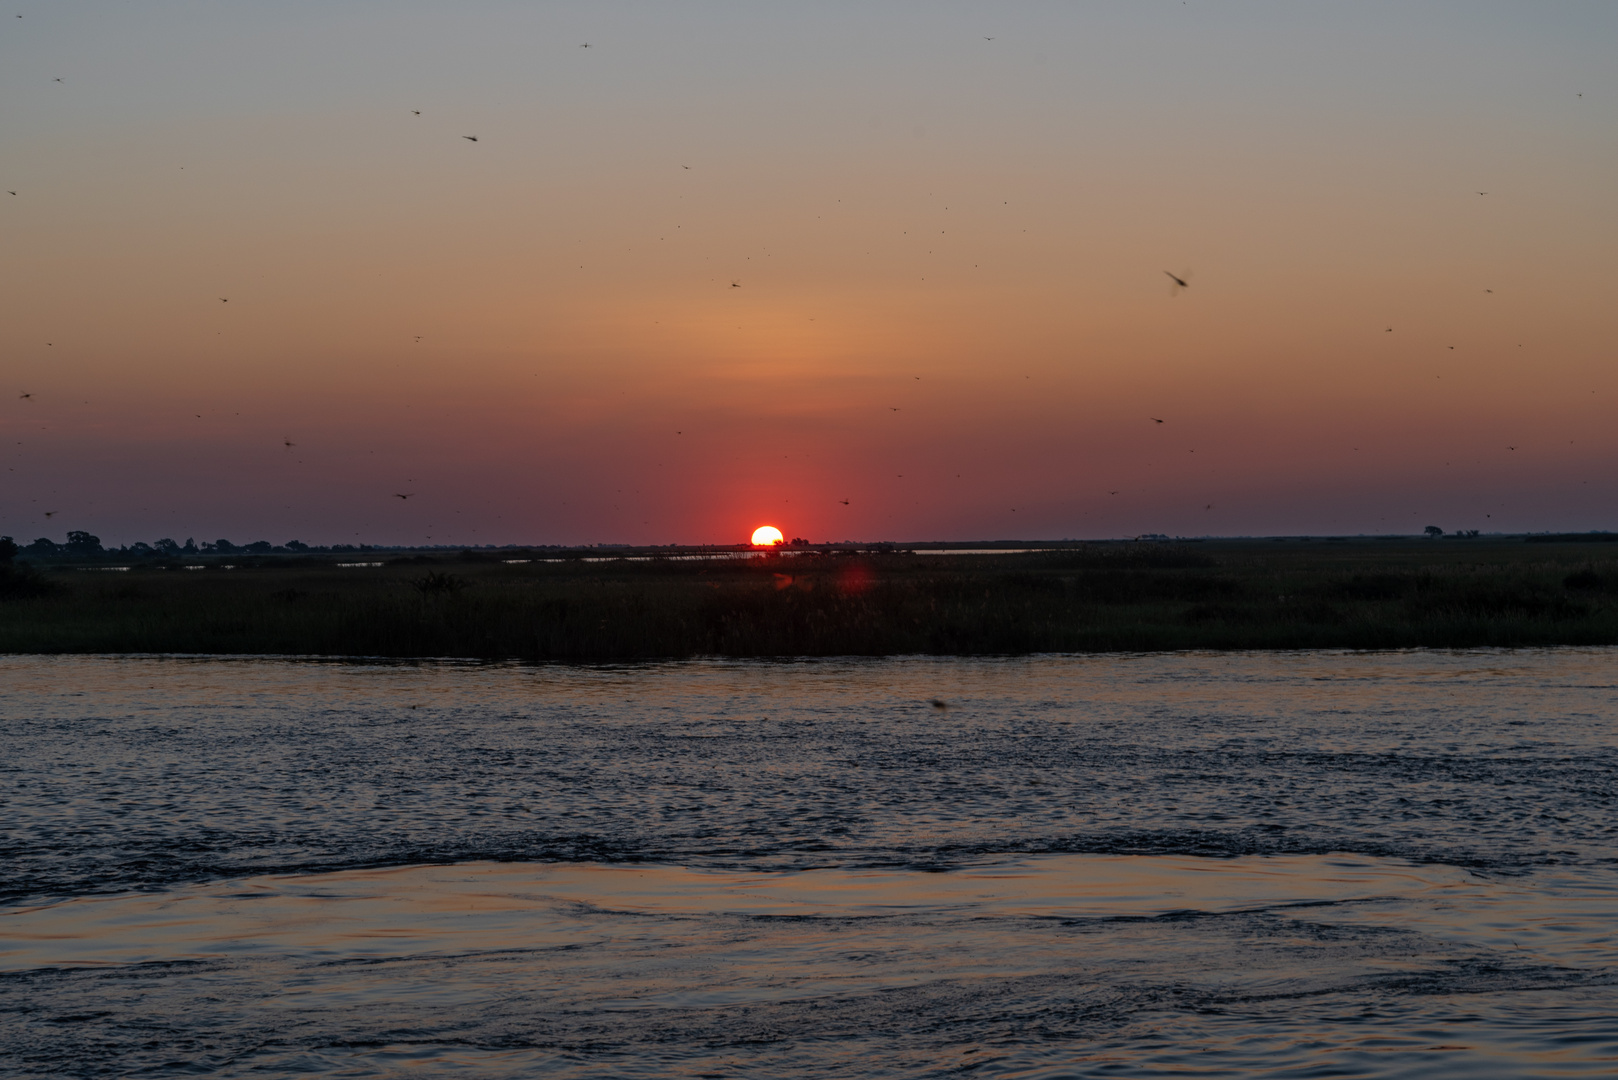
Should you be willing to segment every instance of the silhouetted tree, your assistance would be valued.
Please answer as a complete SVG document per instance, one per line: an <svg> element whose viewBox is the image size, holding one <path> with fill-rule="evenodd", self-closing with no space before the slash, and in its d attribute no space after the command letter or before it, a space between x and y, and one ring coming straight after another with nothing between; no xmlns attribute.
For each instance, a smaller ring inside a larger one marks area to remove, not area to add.
<svg viewBox="0 0 1618 1080"><path fill-rule="evenodd" d="M290 540L284 545L287 550L291 552L305 552L309 550L309 545L296 540Z"/></svg>
<svg viewBox="0 0 1618 1080"><path fill-rule="evenodd" d="M59 546L47 538L38 538L30 544L26 550L34 557L45 558L56 556Z"/></svg>
<svg viewBox="0 0 1618 1080"><path fill-rule="evenodd" d="M103 549L99 538L83 530L68 531L65 548L69 554L81 557L89 557L103 553Z"/></svg>
<svg viewBox="0 0 1618 1080"><path fill-rule="evenodd" d="M242 550L255 554L266 554L272 552L273 546L270 542L262 540L245 545Z"/></svg>
<svg viewBox="0 0 1618 1080"><path fill-rule="evenodd" d="M178 555L181 551L180 545L171 538L163 538L154 542L153 547L160 555L171 557Z"/></svg>
<svg viewBox="0 0 1618 1080"><path fill-rule="evenodd" d="M48 581L31 567L18 567L13 563L21 549L10 536L0 537L0 600L21 599L43 596L60 590L60 586Z"/></svg>
<svg viewBox="0 0 1618 1080"><path fill-rule="evenodd" d="M1435 539L1444 535L1444 530L1434 525L1427 525L1424 530L1425 534L1430 538Z"/></svg>

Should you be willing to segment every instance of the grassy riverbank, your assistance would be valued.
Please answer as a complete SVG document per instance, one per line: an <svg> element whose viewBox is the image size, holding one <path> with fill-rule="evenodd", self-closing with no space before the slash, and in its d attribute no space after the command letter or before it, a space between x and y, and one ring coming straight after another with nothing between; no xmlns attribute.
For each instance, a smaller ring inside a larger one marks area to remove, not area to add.
<svg viewBox="0 0 1618 1080"><path fill-rule="evenodd" d="M1439 647L1618 644L1618 543L1473 538L1464 540L1214 541L1191 544L1118 543L1014 554L804 553L734 561L505 561L493 556L419 556L344 568L331 559L293 558L194 570L148 566L116 571L47 566L38 571L44 586L0 600L0 652L163 652L502 658L591 661L702 655L990 654L1047 651Z"/></svg>

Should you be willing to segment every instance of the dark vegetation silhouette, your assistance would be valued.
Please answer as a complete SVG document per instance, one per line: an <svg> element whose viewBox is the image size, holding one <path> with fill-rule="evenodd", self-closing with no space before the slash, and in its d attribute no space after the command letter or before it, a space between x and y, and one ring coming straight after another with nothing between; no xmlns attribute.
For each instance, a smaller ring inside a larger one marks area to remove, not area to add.
<svg viewBox="0 0 1618 1080"><path fill-rule="evenodd" d="M953 655L1193 649L1377 648L1618 644L1618 549L1603 541L1525 542L1521 539L1408 540L1118 542L1004 555L921 555L890 545L854 552L788 545L763 557L731 560L601 559L601 552L481 551L393 554L372 550L348 567L343 552L254 554L258 543L162 558L159 549L184 549L170 540L151 544L152 558L116 575L82 572L99 565L62 557L39 570L18 568L22 551L5 560L6 599L0 606L0 651L232 653L407 657L443 656L540 661L608 662L696 656Z"/></svg>
<svg viewBox="0 0 1618 1080"><path fill-rule="evenodd" d="M469 586L469 582L453 574L430 571L425 576L411 580L410 584L424 597L456 595Z"/></svg>
<svg viewBox="0 0 1618 1080"><path fill-rule="evenodd" d="M16 559L22 549L11 536L2 536L0 540L0 600L18 600L48 596L61 590L61 586L45 579L35 568L17 565Z"/></svg>
<svg viewBox="0 0 1618 1080"><path fill-rule="evenodd" d="M133 562L170 560L186 557L236 554L269 555L303 554L315 552L336 553L371 550L369 545L335 545L318 549L293 539L279 546L263 539L240 545L224 538L199 544L191 537L182 545L171 538L161 538L151 543L139 542L114 549L103 548L99 538L87 532L73 531L68 533L65 543L58 544L48 538L39 538L20 550L20 556L26 560L57 562L65 560Z"/></svg>

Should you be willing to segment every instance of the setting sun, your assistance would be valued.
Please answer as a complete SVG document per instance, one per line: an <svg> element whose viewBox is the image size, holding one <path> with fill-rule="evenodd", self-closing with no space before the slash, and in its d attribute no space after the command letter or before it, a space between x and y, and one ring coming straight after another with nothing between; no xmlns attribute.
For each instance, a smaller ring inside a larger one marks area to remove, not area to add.
<svg viewBox="0 0 1618 1080"><path fill-rule="evenodd" d="M756 546L775 546L784 542L784 535L780 530L772 526L761 526L752 533L751 543Z"/></svg>

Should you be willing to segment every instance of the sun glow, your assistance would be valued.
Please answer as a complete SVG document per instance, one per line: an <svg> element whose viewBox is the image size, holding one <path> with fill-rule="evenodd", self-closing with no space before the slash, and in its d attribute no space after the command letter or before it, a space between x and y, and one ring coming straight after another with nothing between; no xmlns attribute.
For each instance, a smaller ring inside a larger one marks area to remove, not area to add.
<svg viewBox="0 0 1618 1080"><path fill-rule="evenodd" d="M775 546L784 542L784 535L779 529L772 526L761 526L752 533L751 543L756 546Z"/></svg>

